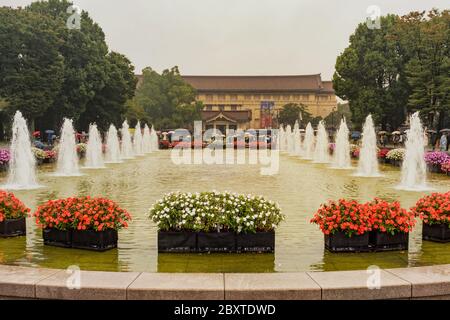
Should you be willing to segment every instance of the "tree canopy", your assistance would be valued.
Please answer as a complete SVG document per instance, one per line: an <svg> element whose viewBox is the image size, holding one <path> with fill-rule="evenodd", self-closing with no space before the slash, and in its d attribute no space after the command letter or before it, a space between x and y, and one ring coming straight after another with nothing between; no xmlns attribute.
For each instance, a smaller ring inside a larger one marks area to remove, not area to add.
<svg viewBox="0 0 450 320"><path fill-rule="evenodd" d="M194 121L201 120L201 111L203 108L203 104L195 100L196 96L196 91L193 87L183 80L177 67L165 70L160 74L148 67L143 70L142 76L142 80L136 91L135 101L133 102L135 110L143 110L151 123L155 124L159 128L173 129L176 128L183 128L192 129Z"/></svg>
<svg viewBox="0 0 450 320"><path fill-rule="evenodd" d="M298 119L299 121L300 127L306 127L306 124L310 121L313 126L317 125L322 118L320 117L313 117L311 113L308 111L308 107L303 104L291 103L288 104L284 105L278 115L278 121L280 124L293 126Z"/></svg>
<svg viewBox="0 0 450 320"><path fill-rule="evenodd" d="M58 128L64 117L73 118L79 129L87 129L90 122L96 122L103 130L111 123L120 124L126 111L126 101L133 97L136 83L133 67L128 59L119 53L109 51L102 28L92 20L87 12L81 12L81 29L69 29L66 24L70 14L66 10L73 4L66 0L36 1L23 9L0 8L0 97L8 102L6 112L10 115L19 108L31 123L36 123L36 127L41 130Z"/></svg>
<svg viewBox="0 0 450 320"><path fill-rule="evenodd" d="M333 83L337 95L343 99L349 101L354 125L361 125L367 115L371 113L376 121L384 127L396 128L405 122L407 114L416 111L421 111L421 116L427 125L440 129L448 119L449 109L448 85L449 81L449 17L447 10L440 12L433 9L429 14L413 12L405 16L388 15L381 18L381 28L377 29L368 28L365 23L361 23L350 38L350 44L336 60L336 71L333 77ZM430 117L440 119L430 123Z"/></svg>

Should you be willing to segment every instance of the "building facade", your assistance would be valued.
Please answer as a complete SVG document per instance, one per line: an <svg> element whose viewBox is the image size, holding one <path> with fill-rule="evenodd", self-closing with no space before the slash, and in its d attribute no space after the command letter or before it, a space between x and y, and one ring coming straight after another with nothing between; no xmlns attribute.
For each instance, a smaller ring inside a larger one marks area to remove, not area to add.
<svg viewBox="0 0 450 320"><path fill-rule="evenodd" d="M224 132L228 129L255 129L274 128L278 126L277 117L283 106L290 103L304 104L313 116L325 117L337 108L337 101L331 81L322 81L320 73L313 75L277 76L183 76L184 80L194 87L197 91L197 99L203 102L204 106L202 117L204 129L215 128Z"/></svg>

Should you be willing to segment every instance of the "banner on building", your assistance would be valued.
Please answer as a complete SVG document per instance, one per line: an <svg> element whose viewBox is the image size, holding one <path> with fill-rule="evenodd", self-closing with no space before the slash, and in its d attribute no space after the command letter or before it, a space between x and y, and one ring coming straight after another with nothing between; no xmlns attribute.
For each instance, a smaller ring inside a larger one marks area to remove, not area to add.
<svg viewBox="0 0 450 320"><path fill-rule="evenodd" d="M272 126L273 118L272 120L273 115L274 105L275 105L274 101L261 101L260 110L260 128L271 128Z"/></svg>

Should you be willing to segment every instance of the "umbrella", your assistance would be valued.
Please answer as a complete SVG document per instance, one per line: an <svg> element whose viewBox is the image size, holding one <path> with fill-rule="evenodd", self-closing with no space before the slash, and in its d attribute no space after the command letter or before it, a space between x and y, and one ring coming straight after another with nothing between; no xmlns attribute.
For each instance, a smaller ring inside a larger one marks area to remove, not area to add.
<svg viewBox="0 0 450 320"><path fill-rule="evenodd" d="M440 133L446 132L450 132L450 129L447 128L445 129L440 130Z"/></svg>
<svg viewBox="0 0 450 320"><path fill-rule="evenodd" d="M54 131L52 130L46 130L45 133L48 134L54 134Z"/></svg>
<svg viewBox="0 0 450 320"><path fill-rule="evenodd" d="M379 131L378 134L383 135L383 134L387 134L387 132L385 131Z"/></svg>
<svg viewBox="0 0 450 320"><path fill-rule="evenodd" d="M353 133L352 131L351 138L356 139L361 137L361 133L356 131L354 131Z"/></svg>
<svg viewBox="0 0 450 320"><path fill-rule="evenodd" d="M396 131L392 132L392 134L401 134L401 132L399 131Z"/></svg>
<svg viewBox="0 0 450 320"><path fill-rule="evenodd" d="M430 129L426 131L429 133L430 133L434 134L438 132L436 130L432 130Z"/></svg>

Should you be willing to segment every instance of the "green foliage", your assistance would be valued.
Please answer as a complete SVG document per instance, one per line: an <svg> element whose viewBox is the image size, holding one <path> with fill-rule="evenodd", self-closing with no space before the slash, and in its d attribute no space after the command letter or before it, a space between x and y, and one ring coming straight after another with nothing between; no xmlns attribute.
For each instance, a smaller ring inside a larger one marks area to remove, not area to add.
<svg viewBox="0 0 450 320"><path fill-rule="evenodd" d="M333 83L337 95L343 99L349 101L353 122L358 125L363 123L366 116L371 112L375 121L386 127L396 128L404 122L408 112L420 110L423 120L429 120L430 113L433 118L439 117L439 121L428 121L429 126L439 129L443 125L445 116L449 111L449 98L448 94L449 82L449 17L448 10L441 12L432 9L426 17L424 13L413 12L403 17L389 15L381 18L381 29L370 29L363 23L358 26L355 32L350 38L350 44L336 60L336 71L333 77Z"/></svg>
<svg viewBox="0 0 450 320"><path fill-rule="evenodd" d="M120 124L126 111L125 102L133 97L136 81L134 75L134 69L127 57L114 52L109 52L102 29L90 17L86 11L81 13L81 30L67 29L66 22L70 15L66 10L72 3L66 0L35 1L24 9L0 8L0 94L8 103L8 114L19 108L31 122L35 121L39 130L58 129L63 117L74 118L78 129L86 130L90 122L97 122L101 129L105 129L109 123Z"/></svg>
<svg viewBox="0 0 450 320"><path fill-rule="evenodd" d="M136 90L135 105L135 110L143 109L151 122L160 128L192 128L194 120L201 120L201 111L203 107L202 102L195 102L196 93L195 89L183 80L179 72L178 67L174 67L169 70L164 70L160 75L149 67L143 70L142 81Z"/></svg>
<svg viewBox="0 0 450 320"><path fill-rule="evenodd" d="M308 107L302 104L290 103L283 106L278 116L278 121L280 124L289 125L293 126L298 119L300 122L300 113L301 115L301 125L304 125L313 120L312 114L308 111Z"/></svg>
<svg viewBox="0 0 450 320"><path fill-rule="evenodd" d="M381 18L381 29L369 29L364 22L358 26L355 32L350 38L350 46L337 58L336 71L333 77L333 83L337 95L345 100L349 100L352 114L352 119L355 124L362 124L369 113L373 115L375 121L384 125L389 124L394 127L399 126L404 120L406 114L405 109L409 93L405 75L405 66L403 56L399 54L399 43L396 37L396 28L399 18L393 15L389 15Z"/></svg>
<svg viewBox="0 0 450 320"><path fill-rule="evenodd" d="M347 125L350 129L352 126L351 120L352 114L348 103L341 103L343 104L338 104L337 110L332 111L328 116L324 118L325 121L328 126L334 126L335 128L339 126L340 124L340 119L345 118L347 122Z"/></svg>
<svg viewBox="0 0 450 320"><path fill-rule="evenodd" d="M20 109L25 116L32 120L46 111L52 106L60 89L63 73L63 59L59 53L60 45L58 37L59 26L50 18L31 12L3 7L0 11L0 95L8 102L7 112L11 114Z"/></svg>
<svg viewBox="0 0 450 320"><path fill-rule="evenodd" d="M168 231L188 231L203 232L232 231L240 233L250 233L270 231L274 230L284 219L278 204L266 200L260 196L241 195L226 192L222 193L217 192L187 193L177 193L168 194L154 205L150 210L150 217L157 225L159 230Z"/></svg>
<svg viewBox="0 0 450 320"><path fill-rule="evenodd" d="M406 66L406 73L408 81L411 87L411 93L409 97L408 104L410 110L415 111L419 110L423 119L433 127L439 130L443 128L446 122L450 121L450 98L449 94L450 82L450 15L448 10L441 12L432 9L426 16L425 12L417 13L412 13L402 18L399 28L405 35L402 39L405 46L408 45L410 58Z"/></svg>

